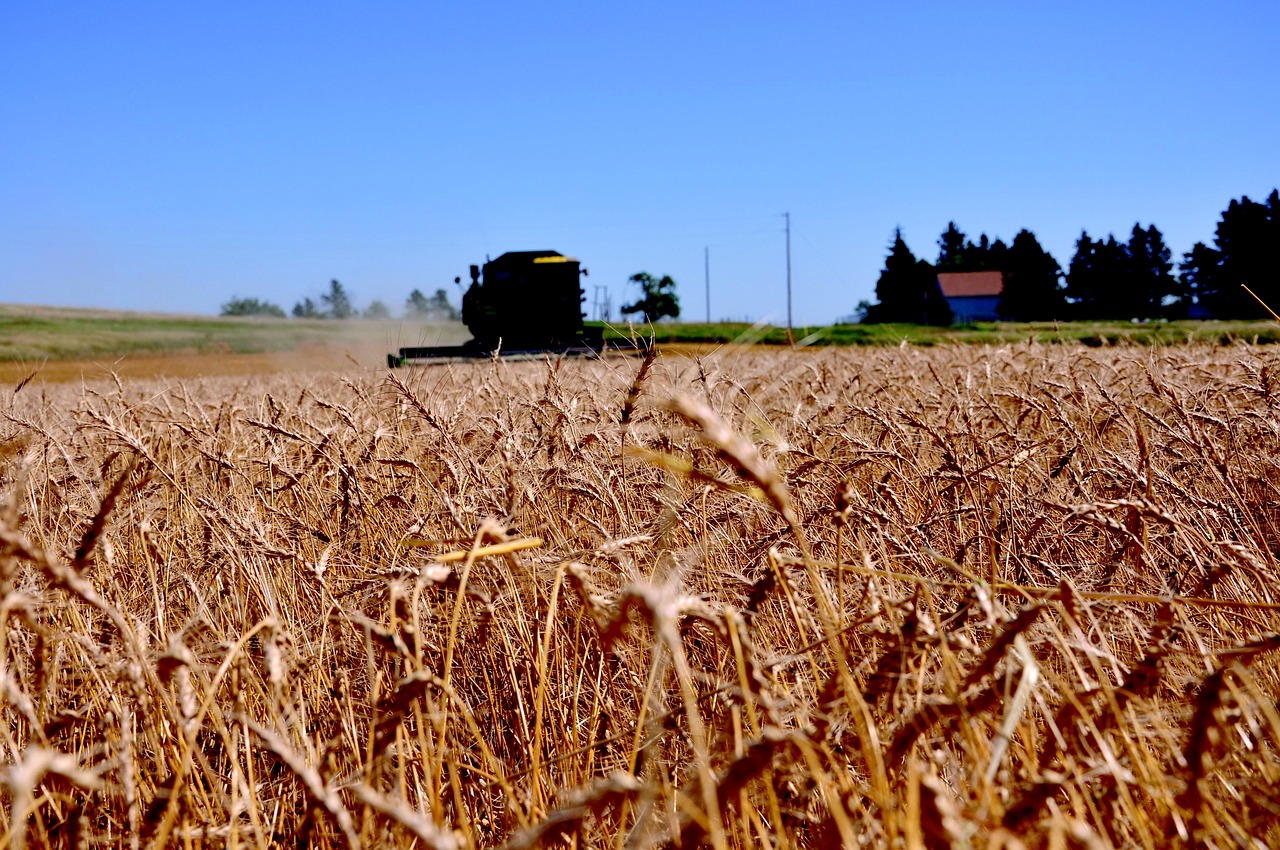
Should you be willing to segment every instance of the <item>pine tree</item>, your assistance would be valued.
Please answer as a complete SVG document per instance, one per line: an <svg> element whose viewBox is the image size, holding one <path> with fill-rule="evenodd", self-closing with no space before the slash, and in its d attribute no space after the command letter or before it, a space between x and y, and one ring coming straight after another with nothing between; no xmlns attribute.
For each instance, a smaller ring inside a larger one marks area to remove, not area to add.
<svg viewBox="0 0 1280 850"><path fill-rule="evenodd" d="M1216 228L1215 251L1199 244L1185 256L1181 267L1184 286L1194 290L1199 303L1215 318L1260 318L1268 315L1266 309L1244 290L1245 285L1273 309L1280 301L1280 275L1276 274L1277 249L1280 245L1280 192L1273 190L1265 204L1254 202L1246 196L1230 202Z"/></svg>
<svg viewBox="0 0 1280 850"><path fill-rule="evenodd" d="M1165 244L1161 232L1153 225L1145 229L1135 222L1126 251L1129 269L1126 282L1131 317L1150 318L1166 316L1177 301L1178 284L1172 273L1171 252Z"/></svg>
<svg viewBox="0 0 1280 850"><path fill-rule="evenodd" d="M1029 230L1023 229L1015 237L1000 268L1004 273L1004 285L997 311L1002 319L1016 321L1042 321L1065 318L1065 303L1060 283L1062 274L1060 264L1041 247L1036 238Z"/></svg>
<svg viewBox="0 0 1280 850"><path fill-rule="evenodd" d="M1089 320L1146 318L1185 315L1190 305L1185 288L1172 274L1171 253L1155 225L1144 228L1135 223L1128 243L1120 242L1110 233L1105 241L1092 239L1083 231L1068 269L1066 294L1070 302L1072 318Z"/></svg>
<svg viewBox="0 0 1280 850"><path fill-rule="evenodd" d="M1102 295L1102 289L1097 268L1098 256L1103 242L1094 240L1084 230L1076 243L1076 250L1069 264L1065 294L1068 300L1073 318L1084 319L1098 319L1098 302Z"/></svg>
<svg viewBox="0 0 1280 850"><path fill-rule="evenodd" d="M971 271L969 265L972 242L966 242L965 235L954 222L949 222L947 229L943 232L938 241L939 251L936 267L938 272L948 272Z"/></svg>
<svg viewBox="0 0 1280 850"><path fill-rule="evenodd" d="M1219 251L1207 246L1202 242L1197 242L1190 251L1185 253L1179 267L1180 271L1179 280L1188 297L1197 303L1202 310L1210 315L1213 297L1220 287L1222 255Z"/></svg>
<svg viewBox="0 0 1280 850"><path fill-rule="evenodd" d="M929 262L916 259L897 228L885 265L876 284L876 293L879 303L872 305L867 309L864 322L869 323L899 322L945 326L951 324L954 316L938 285L936 270Z"/></svg>
<svg viewBox="0 0 1280 850"><path fill-rule="evenodd" d="M331 280L329 292L320 295L321 301L329 307L325 312L326 317L337 319L343 319L350 318L354 312L350 298L345 289L339 281L335 279Z"/></svg>
<svg viewBox="0 0 1280 850"><path fill-rule="evenodd" d="M294 317L299 318L320 318L321 315L314 301L309 297L305 297L302 301L296 302L291 312Z"/></svg>

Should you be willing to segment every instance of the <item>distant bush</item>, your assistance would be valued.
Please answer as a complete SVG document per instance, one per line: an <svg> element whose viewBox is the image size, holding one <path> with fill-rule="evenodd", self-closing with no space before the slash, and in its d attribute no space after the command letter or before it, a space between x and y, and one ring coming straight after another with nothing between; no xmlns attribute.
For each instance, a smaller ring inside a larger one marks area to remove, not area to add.
<svg viewBox="0 0 1280 850"><path fill-rule="evenodd" d="M255 298L248 298L234 297L222 305L220 315L225 316L264 316L284 318L286 314L281 307L273 303Z"/></svg>
<svg viewBox="0 0 1280 850"><path fill-rule="evenodd" d="M391 319L391 314L390 310L386 304L380 300L374 300L362 313L362 317L366 319Z"/></svg>
<svg viewBox="0 0 1280 850"><path fill-rule="evenodd" d="M447 290L438 288L432 297L425 296L419 289L414 289L410 294L405 303L405 317L412 319L443 321L458 321L460 317L458 310L449 302Z"/></svg>

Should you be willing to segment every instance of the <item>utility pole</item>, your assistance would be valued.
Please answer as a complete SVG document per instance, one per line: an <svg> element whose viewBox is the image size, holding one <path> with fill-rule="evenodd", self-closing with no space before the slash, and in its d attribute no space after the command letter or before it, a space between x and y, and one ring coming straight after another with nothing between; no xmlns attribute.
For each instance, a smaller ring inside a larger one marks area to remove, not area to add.
<svg viewBox="0 0 1280 850"><path fill-rule="evenodd" d="M709 325L711 321L710 292L709 263L709 246L704 247L704 265L705 287L706 317L706 321Z"/></svg>
<svg viewBox="0 0 1280 850"><path fill-rule="evenodd" d="M789 345L793 344L792 298L791 263L791 234L790 213L784 213L786 238L786 280L787 302L787 339Z"/></svg>

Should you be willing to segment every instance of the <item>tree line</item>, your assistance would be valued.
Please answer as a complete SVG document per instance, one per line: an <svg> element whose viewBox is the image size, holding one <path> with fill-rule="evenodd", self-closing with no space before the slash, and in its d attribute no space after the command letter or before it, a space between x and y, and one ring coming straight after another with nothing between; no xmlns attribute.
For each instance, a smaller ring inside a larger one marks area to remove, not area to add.
<svg viewBox="0 0 1280 850"><path fill-rule="evenodd" d="M1218 221L1212 246L1198 241L1174 269L1171 252L1156 226L1135 224L1126 241L1111 235L1097 240L1083 230L1066 272L1028 229L1020 230L1010 244L983 234L973 242L952 221L938 240L939 254L934 264L914 256L898 229L876 284L877 303L862 302L857 306L862 323L899 322L948 326L955 319L936 278L941 272L1001 271L1004 282L996 313L1006 321L1166 319L1196 318L1251 319L1270 315L1258 299L1280 311L1280 191L1274 190L1262 204L1243 197L1231 200Z"/></svg>
<svg viewBox="0 0 1280 850"><path fill-rule="evenodd" d="M296 302L291 311L292 317L310 319L392 319L392 311L383 301L375 299L361 311L355 308L351 296L337 279L331 280L328 290L320 294L316 300L308 296ZM406 319L434 321L458 321L458 310L449 302L447 290L440 288L431 297L415 288L406 299L401 314ZM235 296L222 305L220 316L255 316L285 318L287 314L283 308L272 302L256 298Z"/></svg>

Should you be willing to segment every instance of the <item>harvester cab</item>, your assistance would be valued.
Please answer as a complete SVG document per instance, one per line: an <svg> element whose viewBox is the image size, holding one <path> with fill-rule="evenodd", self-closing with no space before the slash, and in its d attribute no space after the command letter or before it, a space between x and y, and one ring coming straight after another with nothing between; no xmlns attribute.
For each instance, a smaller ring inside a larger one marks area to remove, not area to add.
<svg viewBox="0 0 1280 850"><path fill-rule="evenodd" d="M642 349L628 343L604 342L602 328L585 326L582 306L586 299L579 278L588 274L577 259L552 251L507 252L482 266L470 265L471 282L462 298L462 319L474 338L461 346L446 346L401 348L398 355L388 354L388 366L482 358L498 355L508 358L539 357L548 354L571 356L598 356L604 353L634 353Z"/></svg>
<svg viewBox="0 0 1280 850"><path fill-rule="evenodd" d="M507 252L483 265L482 275L477 276L477 266L471 266L472 282L462 299L462 319L474 336L474 344L482 350L554 350L589 346L597 339L586 339L581 304L586 300L579 278L585 273L577 259L551 251Z"/></svg>

